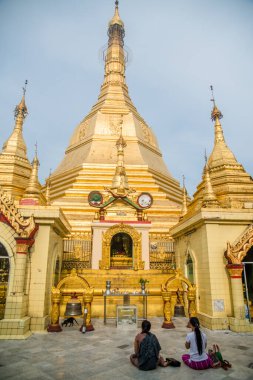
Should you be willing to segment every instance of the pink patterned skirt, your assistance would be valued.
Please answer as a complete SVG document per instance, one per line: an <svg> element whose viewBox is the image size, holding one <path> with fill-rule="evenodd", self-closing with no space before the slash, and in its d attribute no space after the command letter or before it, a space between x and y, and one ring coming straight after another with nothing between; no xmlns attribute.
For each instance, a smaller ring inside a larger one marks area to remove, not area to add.
<svg viewBox="0 0 253 380"><path fill-rule="evenodd" d="M202 370L210 368L212 366L212 362L210 358L209 357L206 359L202 361L197 362L195 361L190 360L190 355L188 354L184 354L183 356L182 354L182 359L185 364L191 368L197 370Z"/></svg>

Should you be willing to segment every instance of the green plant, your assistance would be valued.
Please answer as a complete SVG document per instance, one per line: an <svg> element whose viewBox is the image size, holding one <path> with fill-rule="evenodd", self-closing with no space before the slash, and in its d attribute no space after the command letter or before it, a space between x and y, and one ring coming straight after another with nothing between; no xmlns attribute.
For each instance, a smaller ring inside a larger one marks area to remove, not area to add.
<svg viewBox="0 0 253 380"><path fill-rule="evenodd" d="M144 284L149 283L149 280L141 278L140 278L139 282L140 284Z"/></svg>

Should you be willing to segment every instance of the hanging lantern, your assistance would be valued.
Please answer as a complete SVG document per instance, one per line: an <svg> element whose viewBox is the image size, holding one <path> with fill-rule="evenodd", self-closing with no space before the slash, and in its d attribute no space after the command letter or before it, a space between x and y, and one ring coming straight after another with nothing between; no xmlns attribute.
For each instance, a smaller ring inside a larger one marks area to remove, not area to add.
<svg viewBox="0 0 253 380"><path fill-rule="evenodd" d="M67 303L66 307L65 316L78 316L82 315L82 306L80 301L76 295L75 293L74 293L71 298Z"/></svg>

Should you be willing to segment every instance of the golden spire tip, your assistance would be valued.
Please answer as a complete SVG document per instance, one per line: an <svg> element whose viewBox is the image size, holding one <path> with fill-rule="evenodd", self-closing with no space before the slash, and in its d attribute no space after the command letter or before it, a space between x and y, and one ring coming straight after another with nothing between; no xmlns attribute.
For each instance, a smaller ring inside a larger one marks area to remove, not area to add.
<svg viewBox="0 0 253 380"><path fill-rule="evenodd" d="M217 118L220 119L223 117L223 116L221 112L217 107L215 101L213 89L213 87L214 86L210 85L210 89L212 94L212 99L211 97L210 101L213 102L213 109L211 113L211 118L214 122Z"/></svg>

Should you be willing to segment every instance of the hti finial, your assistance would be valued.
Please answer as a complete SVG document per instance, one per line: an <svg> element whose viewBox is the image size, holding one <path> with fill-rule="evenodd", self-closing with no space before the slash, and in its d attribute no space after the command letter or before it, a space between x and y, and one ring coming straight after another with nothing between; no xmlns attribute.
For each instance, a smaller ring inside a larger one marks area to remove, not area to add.
<svg viewBox="0 0 253 380"><path fill-rule="evenodd" d="M205 148L204 156L205 160L205 164L207 164L207 153Z"/></svg>
<svg viewBox="0 0 253 380"><path fill-rule="evenodd" d="M23 88L22 86L23 92L24 97L26 92L26 87L28 83L28 80L25 81L25 85Z"/></svg>
<svg viewBox="0 0 253 380"><path fill-rule="evenodd" d="M212 95L212 99L211 97L210 101L213 102L213 109L211 114L211 118L214 122L216 119L216 118L221 119L223 116L219 109L217 107L215 101L213 90L213 86L211 84L210 87Z"/></svg>
<svg viewBox="0 0 253 380"><path fill-rule="evenodd" d="M35 155L37 158L38 149L38 145L36 140L35 147Z"/></svg>
<svg viewBox="0 0 253 380"><path fill-rule="evenodd" d="M118 0L115 1L115 5L118 9L119 1Z"/></svg>
<svg viewBox="0 0 253 380"><path fill-rule="evenodd" d="M212 98L209 100L212 101L214 106L215 106L215 100L213 91L213 87L214 86L210 85L211 92L212 94Z"/></svg>

